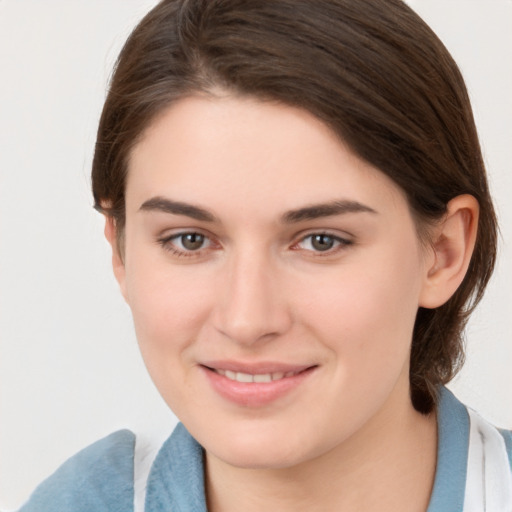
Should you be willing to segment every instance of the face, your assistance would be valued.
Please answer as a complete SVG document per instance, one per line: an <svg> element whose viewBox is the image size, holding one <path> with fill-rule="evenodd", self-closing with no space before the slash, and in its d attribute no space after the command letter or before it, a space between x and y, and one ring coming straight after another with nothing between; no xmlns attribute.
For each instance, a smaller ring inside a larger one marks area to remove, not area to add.
<svg viewBox="0 0 512 512"><path fill-rule="evenodd" d="M190 97L175 104L155 121L132 152L126 191L126 225L124 261L117 273L124 295L131 308L142 355L155 384L169 406L211 456L238 467L288 467L322 455L390 422L400 408L413 408L408 397L408 361L415 315L422 296L426 262L404 194L389 178L352 154L325 125L308 113L291 107L240 98Z"/></svg>

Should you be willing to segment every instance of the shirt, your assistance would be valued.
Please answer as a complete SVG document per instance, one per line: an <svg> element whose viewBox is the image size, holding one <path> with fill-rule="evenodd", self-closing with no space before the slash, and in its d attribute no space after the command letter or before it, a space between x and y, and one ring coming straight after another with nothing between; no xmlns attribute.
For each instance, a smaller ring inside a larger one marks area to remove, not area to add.
<svg viewBox="0 0 512 512"><path fill-rule="evenodd" d="M173 433L158 450L155 458L142 475L137 463L135 435L127 430L118 431L86 448L67 461L51 476L37 488L19 512L132 512L135 503L146 512L207 512L204 481L203 450L182 424L178 424ZM438 447L436 472L428 512L512 512L512 432L495 428L479 416L476 412L464 406L448 389L441 387L437 418L438 426ZM135 492L134 473L147 483Z"/></svg>

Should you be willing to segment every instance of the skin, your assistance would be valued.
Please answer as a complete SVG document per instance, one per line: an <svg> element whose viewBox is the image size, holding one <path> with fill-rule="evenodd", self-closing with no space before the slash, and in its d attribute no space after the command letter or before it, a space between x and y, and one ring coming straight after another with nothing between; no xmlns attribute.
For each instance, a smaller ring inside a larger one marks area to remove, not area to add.
<svg viewBox="0 0 512 512"><path fill-rule="evenodd" d="M106 234L113 247L114 270L125 299L131 307L140 348L150 374L164 400L206 450L206 482L209 511L252 510L426 510L433 483L436 458L436 418L415 412L409 397L409 353L417 307L435 307L446 301L459 285L467 269L475 237L478 206L471 196L461 196L450 202L446 219L431 228L432 245L421 244L405 195L388 177L354 155L314 116L296 108L239 97L213 95L182 99L156 118L132 152L126 189L126 224L122 257L117 250L115 224L107 218ZM203 364L221 359L251 364L270 361L314 368L304 379L283 396L262 405L233 403L213 389ZM336 214L293 219L290 211L347 200L351 206ZM197 212L181 207L179 215L168 200L203 209L213 219L199 218ZM198 248L184 245L183 233L200 233ZM314 235L328 235L319 246L312 243Z"/></svg>

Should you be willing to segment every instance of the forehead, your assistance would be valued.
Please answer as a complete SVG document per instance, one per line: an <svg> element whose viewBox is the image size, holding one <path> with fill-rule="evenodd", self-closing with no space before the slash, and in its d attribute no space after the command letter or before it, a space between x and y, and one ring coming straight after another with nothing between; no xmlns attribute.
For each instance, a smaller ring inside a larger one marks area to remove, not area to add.
<svg viewBox="0 0 512 512"><path fill-rule="evenodd" d="M264 203L268 209L278 211L296 208L306 204L341 199L376 203L387 202L389 206L402 206L406 201L403 192L387 176L356 156L326 125L307 111L284 105L245 98L227 97L190 97L179 101L161 114L149 127L133 150L130 159L126 193L127 210L135 208L150 197L164 195L221 209L229 202L236 209L246 209L252 204Z"/></svg>

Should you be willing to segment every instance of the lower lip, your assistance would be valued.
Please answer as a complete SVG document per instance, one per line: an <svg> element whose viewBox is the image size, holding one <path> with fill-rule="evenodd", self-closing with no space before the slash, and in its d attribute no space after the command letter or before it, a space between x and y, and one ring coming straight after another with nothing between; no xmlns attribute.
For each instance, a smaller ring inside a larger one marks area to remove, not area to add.
<svg viewBox="0 0 512 512"><path fill-rule="evenodd" d="M253 407L261 407L269 404L277 400L295 389L313 373L315 367L311 367L295 375L270 382L260 383L244 383L229 379L208 368L201 366L201 368L207 377L214 390L224 398L240 406Z"/></svg>

